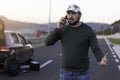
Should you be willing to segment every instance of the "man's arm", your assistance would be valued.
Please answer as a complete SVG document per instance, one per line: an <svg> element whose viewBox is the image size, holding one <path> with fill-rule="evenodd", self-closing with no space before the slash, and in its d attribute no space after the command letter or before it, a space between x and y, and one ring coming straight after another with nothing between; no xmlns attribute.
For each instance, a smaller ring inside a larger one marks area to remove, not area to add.
<svg viewBox="0 0 120 80"><path fill-rule="evenodd" d="M108 54L107 52L98 64L101 66L106 66L107 64L107 58Z"/></svg>
<svg viewBox="0 0 120 80"><path fill-rule="evenodd" d="M58 21L56 29L52 30L54 31L49 34L51 35L48 35L47 39L46 37L45 45L47 46L52 45L59 40L60 40L61 36L61 29L65 26L63 25L67 22L66 21L65 17L60 17L62 18Z"/></svg>
<svg viewBox="0 0 120 80"><path fill-rule="evenodd" d="M60 40L61 34L61 30L56 28L47 36L47 37L45 41L45 45L48 46L52 45L59 40Z"/></svg>
<svg viewBox="0 0 120 80"><path fill-rule="evenodd" d="M90 38L90 42L91 48L96 58L99 63L97 63L101 66L106 66L107 64L107 57L108 53L107 53L104 55L101 50L99 46L98 41L96 37L96 35L93 31Z"/></svg>

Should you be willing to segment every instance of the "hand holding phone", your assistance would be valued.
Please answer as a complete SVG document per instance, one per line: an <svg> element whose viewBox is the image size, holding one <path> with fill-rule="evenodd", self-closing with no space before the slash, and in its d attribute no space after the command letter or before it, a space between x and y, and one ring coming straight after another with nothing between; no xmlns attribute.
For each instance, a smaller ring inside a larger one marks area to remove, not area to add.
<svg viewBox="0 0 120 80"><path fill-rule="evenodd" d="M67 16L63 17L61 17L61 18L57 24L57 28L59 29L63 27L66 23L67 22L66 19L67 21Z"/></svg>

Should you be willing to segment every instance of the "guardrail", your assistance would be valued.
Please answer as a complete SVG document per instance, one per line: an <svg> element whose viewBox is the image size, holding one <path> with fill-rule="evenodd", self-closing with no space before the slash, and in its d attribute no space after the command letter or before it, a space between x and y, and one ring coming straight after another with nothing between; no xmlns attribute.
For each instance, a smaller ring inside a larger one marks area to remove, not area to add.
<svg viewBox="0 0 120 80"><path fill-rule="evenodd" d="M26 37L26 39L31 41L32 40L42 40L46 39L47 36L42 36L38 37Z"/></svg>

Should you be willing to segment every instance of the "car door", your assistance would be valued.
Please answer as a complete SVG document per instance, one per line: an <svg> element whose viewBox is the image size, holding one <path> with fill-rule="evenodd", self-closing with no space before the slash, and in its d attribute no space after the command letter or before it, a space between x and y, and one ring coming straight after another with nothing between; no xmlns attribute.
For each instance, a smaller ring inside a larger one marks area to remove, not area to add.
<svg viewBox="0 0 120 80"><path fill-rule="evenodd" d="M25 61L29 61L29 58L30 60L33 53L32 50L32 46L22 35L18 33L19 34L17 34L20 42L23 46L22 54L24 62Z"/></svg>
<svg viewBox="0 0 120 80"><path fill-rule="evenodd" d="M23 49L24 51L24 46L20 41L18 37L17 33L13 32L6 32L6 41L8 45L10 48L10 50L14 50L15 52L16 57L19 62L22 63L24 60L24 53Z"/></svg>

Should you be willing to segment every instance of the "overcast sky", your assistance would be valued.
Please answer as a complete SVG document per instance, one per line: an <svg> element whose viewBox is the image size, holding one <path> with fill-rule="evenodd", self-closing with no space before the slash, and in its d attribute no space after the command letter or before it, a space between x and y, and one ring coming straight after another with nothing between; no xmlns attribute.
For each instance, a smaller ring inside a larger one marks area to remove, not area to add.
<svg viewBox="0 0 120 80"><path fill-rule="evenodd" d="M47 23L49 22L49 18L50 17L51 23L52 22L57 22L60 18L61 17L66 15L66 11L67 7L71 4L76 4L80 6L82 14L82 18L81 21L86 22L97 22L108 23L110 24L120 19L120 0L51 0L51 16L49 16L49 14L50 6L50 0L0 0L0 15L7 17L9 19L15 20L28 22L41 23Z"/></svg>

